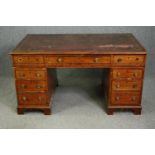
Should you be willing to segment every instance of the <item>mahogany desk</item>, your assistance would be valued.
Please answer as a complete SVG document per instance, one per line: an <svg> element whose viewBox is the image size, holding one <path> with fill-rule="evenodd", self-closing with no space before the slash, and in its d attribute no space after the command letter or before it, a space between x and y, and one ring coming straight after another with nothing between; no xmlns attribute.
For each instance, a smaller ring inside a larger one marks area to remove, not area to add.
<svg viewBox="0 0 155 155"><path fill-rule="evenodd" d="M12 56L14 73L18 104L18 114L23 114L24 110L35 109L42 110L46 114L51 114L51 98L53 95L57 82L56 76L54 68L108 68L107 79L108 79L104 86L106 90L107 98L107 113L112 115L115 109L131 109L136 114L141 114L141 103L143 83L145 62L146 56L146 51L142 45L136 40L132 34L73 34L75 35L67 34L56 34L54 35L27 35L18 45L11 54ZM53 72L51 74L48 68L53 68Z"/></svg>

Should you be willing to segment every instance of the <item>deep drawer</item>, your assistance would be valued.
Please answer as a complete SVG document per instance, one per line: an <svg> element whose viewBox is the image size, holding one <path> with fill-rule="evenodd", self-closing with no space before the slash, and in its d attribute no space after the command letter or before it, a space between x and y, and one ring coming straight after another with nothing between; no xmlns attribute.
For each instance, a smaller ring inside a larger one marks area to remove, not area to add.
<svg viewBox="0 0 155 155"><path fill-rule="evenodd" d="M29 81L21 80L17 80L16 83L17 90L19 93L24 92L36 92L45 91L49 90L47 89L47 85L46 81L38 81L40 80L34 81Z"/></svg>
<svg viewBox="0 0 155 155"><path fill-rule="evenodd" d="M112 92L111 100L111 104L114 105L121 105L119 106L124 105L140 105L140 93L138 92Z"/></svg>
<svg viewBox="0 0 155 155"><path fill-rule="evenodd" d="M112 90L116 90L114 91L121 90L123 91L128 90L133 90L137 91L141 90L142 86L142 81L140 80L129 81L127 80L121 81L123 80L113 80L112 83Z"/></svg>
<svg viewBox="0 0 155 155"><path fill-rule="evenodd" d="M22 105L48 105L48 97L46 93L21 93L23 94L18 94L18 103Z"/></svg>
<svg viewBox="0 0 155 155"><path fill-rule="evenodd" d="M112 72L112 77L115 78L132 78L130 79L142 78L143 76L143 69L130 69L126 68L128 69L113 69Z"/></svg>
<svg viewBox="0 0 155 155"><path fill-rule="evenodd" d="M47 77L46 72L47 71L39 70L15 70L15 75L16 79L20 79L31 80L42 80L46 79L46 75Z"/></svg>

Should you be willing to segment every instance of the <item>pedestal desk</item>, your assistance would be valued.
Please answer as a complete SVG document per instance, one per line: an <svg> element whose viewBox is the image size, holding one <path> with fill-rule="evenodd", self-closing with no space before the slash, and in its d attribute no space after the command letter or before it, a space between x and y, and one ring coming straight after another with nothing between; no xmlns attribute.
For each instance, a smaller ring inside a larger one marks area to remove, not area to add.
<svg viewBox="0 0 155 155"><path fill-rule="evenodd" d="M58 84L57 81L56 68L95 68L108 69L106 82L103 83L107 97L107 113L112 115L115 109L129 109L133 110L134 114L141 114L141 103L143 83L145 62L146 58L146 50L135 38L132 34L71 34L35 35L31 35L27 35L16 47L11 54L13 63L14 74L16 87L18 106L17 110L19 114L23 114L25 110L33 109L42 110L46 115L51 114L51 99ZM53 68L52 71L47 68Z"/></svg>

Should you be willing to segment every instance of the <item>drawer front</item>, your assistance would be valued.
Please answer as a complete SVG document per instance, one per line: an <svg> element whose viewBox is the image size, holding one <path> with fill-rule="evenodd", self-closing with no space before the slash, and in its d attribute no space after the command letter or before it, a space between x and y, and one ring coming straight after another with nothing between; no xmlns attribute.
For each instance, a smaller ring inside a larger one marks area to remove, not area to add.
<svg viewBox="0 0 155 155"><path fill-rule="evenodd" d="M83 57L81 56L67 56L69 57L65 56L45 56L45 63L48 64L56 64L71 63L102 63L107 64L111 63L111 57L109 56L93 56L95 57L87 56Z"/></svg>
<svg viewBox="0 0 155 155"><path fill-rule="evenodd" d="M18 103L24 105L47 105L48 104L47 95L48 94L40 93L24 93L22 94L18 94Z"/></svg>
<svg viewBox="0 0 155 155"><path fill-rule="evenodd" d="M43 56L34 56L30 55L32 56L13 56L13 60L15 64L24 64L29 63L33 64L44 63L44 61Z"/></svg>
<svg viewBox="0 0 155 155"><path fill-rule="evenodd" d="M20 92L36 92L45 91L49 90L47 89L47 85L45 81L38 81L40 80L36 81L31 81L17 80L16 83L17 91Z"/></svg>
<svg viewBox="0 0 155 155"><path fill-rule="evenodd" d="M114 91L120 90L124 91L125 90L135 90L136 91L141 90L142 86L142 81L141 80L127 81L128 80L124 81L122 81L116 80L118 81L113 80L115 81L112 81L112 90L116 90Z"/></svg>
<svg viewBox="0 0 155 155"><path fill-rule="evenodd" d="M130 78L134 79L137 78L142 78L143 76L143 70L141 69L113 69L112 74L113 78Z"/></svg>
<svg viewBox="0 0 155 155"><path fill-rule="evenodd" d="M118 56L113 56L113 63L116 65L127 65L131 66L136 65L144 65L144 59L145 59L143 55L116 55Z"/></svg>
<svg viewBox="0 0 155 155"><path fill-rule="evenodd" d="M33 71L25 70L26 71L22 70L15 70L15 75L16 79L20 79L31 80L42 80L46 79L46 71L32 70Z"/></svg>
<svg viewBox="0 0 155 155"><path fill-rule="evenodd" d="M140 93L134 92L121 92L123 93L119 92L112 92L111 100L111 104L114 105L121 105L119 106L124 105L130 105L128 106L133 105L140 105Z"/></svg>

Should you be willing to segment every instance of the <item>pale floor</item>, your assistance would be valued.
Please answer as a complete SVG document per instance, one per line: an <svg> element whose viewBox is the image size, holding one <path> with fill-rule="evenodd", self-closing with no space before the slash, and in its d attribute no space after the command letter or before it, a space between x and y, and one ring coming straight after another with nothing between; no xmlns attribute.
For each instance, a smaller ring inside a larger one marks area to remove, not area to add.
<svg viewBox="0 0 155 155"><path fill-rule="evenodd" d="M115 112L113 116L107 115L105 111L105 103L102 96L101 92L96 85L92 84L91 87L89 81L86 85L82 84L72 85L61 85L57 88L54 96L53 105L53 114L49 116L44 115L40 112L28 112L23 115L17 115L16 110L16 103L17 105L15 91L14 82L13 78L1 77L0 80L0 128L13 128L17 129L30 128L60 128L64 129L69 128L83 128L81 129L90 128L97 128L101 129L106 128L155 128L155 83L154 78L147 77L145 78L143 95L142 104L143 108L142 115L133 115L133 113L129 111L125 112Z"/></svg>

